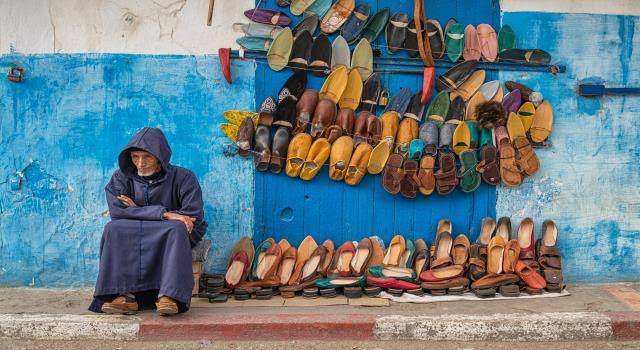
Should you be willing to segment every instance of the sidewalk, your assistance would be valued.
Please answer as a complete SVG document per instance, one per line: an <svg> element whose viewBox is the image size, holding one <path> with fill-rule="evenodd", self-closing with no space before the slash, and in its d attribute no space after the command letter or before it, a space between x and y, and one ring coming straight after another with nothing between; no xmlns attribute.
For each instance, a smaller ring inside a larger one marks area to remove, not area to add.
<svg viewBox="0 0 640 350"><path fill-rule="evenodd" d="M32 339L189 340L209 339L214 340L287 340L291 339L308 340L314 339L355 340L445 340L469 341L512 340L526 341L563 340L640 340L640 284L611 284L568 286L570 296L554 298L442 302L423 304L390 303L380 298L365 298L350 300L343 298L306 300L301 297L284 300L279 297L266 301L251 300L244 302L230 301L223 304L213 304L195 298L190 312L172 317L159 317L154 312L146 311L134 316L116 316L92 314L86 310L91 298L91 290L25 289L0 289L0 337Z"/></svg>

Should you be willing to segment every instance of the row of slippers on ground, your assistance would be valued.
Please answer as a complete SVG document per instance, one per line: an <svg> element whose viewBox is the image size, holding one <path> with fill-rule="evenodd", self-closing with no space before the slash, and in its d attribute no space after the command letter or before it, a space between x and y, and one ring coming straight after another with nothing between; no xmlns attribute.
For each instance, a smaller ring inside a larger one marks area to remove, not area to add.
<svg viewBox="0 0 640 350"><path fill-rule="evenodd" d="M484 218L479 236L473 245L463 233L453 238L451 220L440 220L434 244L430 246L422 239L411 241L399 235L393 237L385 252L383 240L375 236L366 238L356 242L347 241L336 250L332 241L327 239L319 246L311 236L307 236L296 250L285 238L277 243L270 237L255 248L250 238L245 237L238 241L232 250L223 284L219 278L216 282L217 292L227 294L237 289L242 298L263 289L262 297L266 298L277 290L283 297L291 297L307 288L318 288L330 294L338 288L353 287L347 291L355 293L357 289L368 285L388 289L394 292L410 291L414 294L426 291L433 295L458 294L470 290L480 297L491 297L498 291L505 296L519 296L521 289L530 294L540 294L544 290L551 292L561 292L564 287L562 275L561 256L557 244L557 227L553 221L548 220L543 223L541 237L536 241L534 235L534 221L530 218L523 219L514 234L509 217L503 217L496 223L492 218ZM313 290L307 290L307 297L312 294Z"/></svg>
<svg viewBox="0 0 640 350"><path fill-rule="evenodd" d="M422 86L432 92L434 84L441 90L426 108L427 122L419 126L424 114L425 89L415 94L403 87L388 103L380 119L371 114L377 104L369 104L361 90L354 94L348 77L337 78L338 69L329 76L319 92L306 88L306 74L302 72L294 73L287 81L279 94L279 103L269 97L263 103L259 114L246 116L233 137L240 155L247 156L253 152L257 170L278 173L285 167L287 175L311 181L328 159L330 178L357 186L366 173L379 174L384 170L383 187L391 194L402 193L405 197L414 198L419 191L426 196L434 192L444 195L452 192L458 184L463 192L474 192L479 186L482 179L493 186L502 183L511 187L519 186L525 177L536 173L541 165L531 145L544 144L552 131L553 111L550 104L542 99L542 95L519 83L507 81L506 88L511 91L505 95L499 81L484 82L485 74L484 70L475 70L474 61L459 63L437 81L451 81L448 77L455 76L456 89L450 89L448 85L434 83L434 76ZM363 110L356 117L354 110L359 107ZM271 132L272 125L278 126L273 136ZM460 158L458 168L455 155Z"/></svg>
<svg viewBox="0 0 640 350"><path fill-rule="evenodd" d="M419 57L419 38L416 28L416 22L405 13L399 12L390 17L390 8L383 8L372 16L370 4L362 3L355 6L354 0L340 0L331 8L331 2L324 2L327 6L315 8L308 12L306 7L292 4L291 13L297 16L305 12L305 17L292 29L280 27L290 25L292 21L287 15L279 11L267 9L252 9L244 12L253 23L234 23L234 31L243 32L246 36L237 40L238 44L247 50L268 52L267 57L273 70L280 70L290 62L289 66L300 68L300 62L306 68L307 58L312 57L308 62L315 62L309 68L319 75L326 74L326 69L332 64L331 59L349 57L349 45L363 39L367 44L373 43L384 29L387 53L394 54L401 50L406 50L412 58ZM502 26L498 34L489 24L481 24L476 27L470 24L465 27L452 18L447 21L444 30L437 20L429 19L424 23L420 22L420 29L424 27L427 35L423 40L428 41L433 59L442 59L446 53L451 62L457 62L462 56L465 60L506 61L548 64L552 57L546 52L539 49L516 49L516 35L509 25ZM325 34L331 34L340 29L340 34L332 45ZM319 26L322 33L314 41L313 36Z"/></svg>

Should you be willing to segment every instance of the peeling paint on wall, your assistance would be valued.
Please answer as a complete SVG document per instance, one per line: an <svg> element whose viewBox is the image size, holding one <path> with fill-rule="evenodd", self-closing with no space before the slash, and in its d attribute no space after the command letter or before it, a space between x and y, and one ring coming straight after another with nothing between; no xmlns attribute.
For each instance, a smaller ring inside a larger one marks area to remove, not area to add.
<svg viewBox="0 0 640 350"><path fill-rule="evenodd" d="M554 107L554 130L551 138L552 148L537 151L541 161L541 171L517 189L499 188L497 196L497 215L511 215L518 220L527 216L533 217L539 229L544 219L554 219L560 227L559 240L564 260L565 274L569 282L637 281L640 274L640 186L640 131L637 126L640 113L640 101L639 97L609 96L598 99L579 97L576 93L577 84L586 81L605 81L608 86L636 86L640 84L640 71L632 68L640 66L640 18L626 16L537 13L503 13L503 22L511 25L518 36L518 47L538 47L548 50L555 61L567 64L567 73L554 76L545 73L527 74L501 72L501 80L518 80L542 92Z"/></svg>
<svg viewBox="0 0 640 350"><path fill-rule="evenodd" d="M118 153L135 131L144 126L157 126L164 130L174 151L172 162L191 169L198 175L203 191L206 218L210 223L207 235L214 242L208 270L221 270L226 264L226 253L239 236L253 233L253 174L251 163L223 156L223 150L228 141L217 128L223 120L222 111L233 108L252 109L254 97L253 77L256 66L250 62L233 62L234 85L228 85L221 74L217 56L184 56L74 55L0 56L0 67L19 60L27 69L27 79L19 84L0 79L0 285L67 286L89 286L94 283L98 265L99 244L103 226L109 221L103 189L115 168Z"/></svg>

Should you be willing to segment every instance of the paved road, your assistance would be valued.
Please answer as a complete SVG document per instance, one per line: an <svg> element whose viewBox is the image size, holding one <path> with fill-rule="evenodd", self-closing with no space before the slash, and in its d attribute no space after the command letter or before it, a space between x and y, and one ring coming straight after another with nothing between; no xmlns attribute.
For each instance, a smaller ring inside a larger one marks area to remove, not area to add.
<svg viewBox="0 0 640 350"><path fill-rule="evenodd" d="M322 341L306 342L213 342L209 341L191 342L125 342L71 341L32 341L0 339L0 349L14 350L53 350L57 349L76 350L106 349L113 350L167 350L171 349L190 350L226 349L241 350L279 350L284 349L327 350L347 349L352 350L382 350L391 349L414 350L474 350L478 349L505 350L567 350L578 349L582 350L629 349L640 349L640 342L564 342L542 343L490 342L371 342L328 342Z"/></svg>

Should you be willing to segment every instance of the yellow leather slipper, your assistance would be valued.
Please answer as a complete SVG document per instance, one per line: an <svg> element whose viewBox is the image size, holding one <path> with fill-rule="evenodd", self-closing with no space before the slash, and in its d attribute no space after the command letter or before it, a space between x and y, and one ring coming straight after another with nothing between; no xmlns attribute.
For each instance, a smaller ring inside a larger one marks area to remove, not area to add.
<svg viewBox="0 0 640 350"><path fill-rule="evenodd" d="M399 128L400 116L397 111L386 111L381 117L382 129L381 139L387 141L391 147L395 140L398 129Z"/></svg>
<svg viewBox="0 0 640 350"><path fill-rule="evenodd" d="M315 177L330 156L331 145L326 138L318 138L312 144L308 154L306 160L300 173L300 179L308 181Z"/></svg>
<svg viewBox="0 0 640 350"><path fill-rule="evenodd" d="M476 109L476 107L484 102L486 102L484 95L481 91L477 91L469 100L467 104L467 106L465 114L465 120L477 120Z"/></svg>
<svg viewBox="0 0 640 350"><path fill-rule="evenodd" d="M533 122L534 117L536 110L534 104L530 102L526 102L522 104L517 113L524 127L525 132L529 130Z"/></svg>
<svg viewBox="0 0 640 350"><path fill-rule="evenodd" d="M349 136L341 136L333 143L331 147L329 171L329 176L332 180L339 181L343 180L352 155L354 146L354 140Z"/></svg>
<svg viewBox="0 0 640 350"><path fill-rule="evenodd" d="M457 89L452 92L449 97L452 102L457 96L461 96L465 102L469 100L478 90L484 82L487 73L483 70L477 70Z"/></svg>
<svg viewBox="0 0 640 350"><path fill-rule="evenodd" d="M456 128L453 135L453 150L458 156L464 151L470 148L471 139L471 135L470 130L466 122L461 122Z"/></svg>
<svg viewBox="0 0 640 350"><path fill-rule="evenodd" d="M312 143L312 137L306 133L300 133L293 137L288 147L286 164L285 171L286 174L291 177L298 177L305 161Z"/></svg>
<svg viewBox="0 0 640 350"><path fill-rule="evenodd" d="M532 141L536 143L541 143L547 140L550 135L552 131L553 117L553 110L551 105L547 101L543 101L536 110L533 120L532 124L529 131Z"/></svg>
<svg viewBox="0 0 640 350"><path fill-rule="evenodd" d="M359 184L364 177L366 173L369 160L373 149L371 145L365 142L358 144L350 160L349 165L346 172L344 180L348 185L355 186Z"/></svg>
<svg viewBox="0 0 640 350"><path fill-rule="evenodd" d="M419 133L419 126L418 122L414 119L410 118L403 118L399 125L398 131L396 137L395 144L395 152L404 155L408 154L409 145L412 140L418 139Z"/></svg>
<svg viewBox="0 0 640 350"><path fill-rule="evenodd" d="M373 149L367 165L367 170L369 174L375 175L380 173L383 171L388 159L391 152L391 146L386 140L381 140L375 148Z"/></svg>
<svg viewBox="0 0 640 350"><path fill-rule="evenodd" d="M342 108L350 109L355 111L359 105L362 96L363 88L363 81L358 70L353 68L348 75L348 79L346 87L338 103L341 109Z"/></svg>
<svg viewBox="0 0 640 350"><path fill-rule="evenodd" d="M514 112L510 112L508 117L507 124L507 129L511 143L518 137L526 137L525 129L522 123L520 118Z"/></svg>
<svg viewBox="0 0 640 350"><path fill-rule="evenodd" d="M342 96L343 93L346 88L348 80L348 71L346 67L341 66L336 69L328 76L323 84L319 94L319 99L327 99L331 100L335 104L337 104Z"/></svg>

